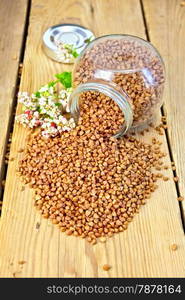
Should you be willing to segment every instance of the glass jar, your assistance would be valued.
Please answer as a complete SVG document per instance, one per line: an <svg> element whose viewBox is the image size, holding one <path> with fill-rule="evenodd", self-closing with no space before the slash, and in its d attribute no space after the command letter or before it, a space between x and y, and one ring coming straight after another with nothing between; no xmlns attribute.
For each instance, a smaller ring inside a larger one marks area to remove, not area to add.
<svg viewBox="0 0 185 300"><path fill-rule="evenodd" d="M73 85L74 89L69 102L69 109L77 123L80 111L80 95L85 92L89 91L101 93L113 99L120 108L123 113L124 119L123 125L117 133L115 133L115 137L123 136L130 128L143 128L152 121L156 112L162 104L162 93L163 93L165 77L164 64L160 55L152 44L138 37L127 35L120 35L115 34L100 37L94 40L88 45L77 59L73 71Z"/></svg>

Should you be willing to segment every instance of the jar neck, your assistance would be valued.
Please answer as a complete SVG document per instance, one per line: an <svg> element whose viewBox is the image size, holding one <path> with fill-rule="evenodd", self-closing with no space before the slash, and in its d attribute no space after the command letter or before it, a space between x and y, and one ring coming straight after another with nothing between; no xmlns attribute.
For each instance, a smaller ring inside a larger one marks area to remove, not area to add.
<svg viewBox="0 0 185 300"><path fill-rule="evenodd" d="M133 121L133 112L127 96L123 94L105 82L106 83L90 82L86 82L88 83L81 84L76 87L70 97L69 102L69 108L72 115L75 120L75 122L78 122L79 114L80 114L79 105L79 98L81 93L89 91L94 91L99 92L109 97L114 100L121 110L124 116L124 123L120 130L113 136L116 138L123 136L128 130L132 125Z"/></svg>

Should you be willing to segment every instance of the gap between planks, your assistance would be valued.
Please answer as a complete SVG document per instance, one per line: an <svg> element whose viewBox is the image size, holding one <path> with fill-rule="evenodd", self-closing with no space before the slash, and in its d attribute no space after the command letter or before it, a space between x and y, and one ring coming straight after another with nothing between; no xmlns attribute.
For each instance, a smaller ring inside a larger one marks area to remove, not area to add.
<svg viewBox="0 0 185 300"><path fill-rule="evenodd" d="M25 50L27 37L28 34L29 20L32 0L28 0L27 8L26 13L24 27L23 33L22 44L20 50L20 54L18 64L18 69L15 82L15 90L12 96L13 102L11 114L9 121L7 133L4 150L3 156L2 173L1 178L1 182L6 182L7 171L9 161L6 165L5 160L5 156L7 151L7 147L10 136L13 131L14 124L15 120L15 115L17 104L17 96L21 79L21 74L19 77L19 67L22 62L23 64ZM0 201L4 202L3 201L4 191L5 187L2 186L2 190L0 190ZM1 208L0 210L0 216L1 214Z"/></svg>
<svg viewBox="0 0 185 300"><path fill-rule="evenodd" d="M174 162L174 157L169 135L168 128L164 129L166 141L167 144L169 157L171 162ZM147 24L147 21L145 15L145 11L143 3L143 0L140 0L141 11L143 18L143 22L144 24L146 37L149 42L151 42L151 41ZM179 206L181 221L184 233L185 233L185 217L183 207L181 202L179 200ZM174 182L175 188L176 188L177 196L178 197L182 196L180 192L179 184L178 182ZM161 114L162 116L166 116L164 108L164 105L162 105L161 110ZM174 177L177 177L177 172L176 170L172 170Z"/></svg>

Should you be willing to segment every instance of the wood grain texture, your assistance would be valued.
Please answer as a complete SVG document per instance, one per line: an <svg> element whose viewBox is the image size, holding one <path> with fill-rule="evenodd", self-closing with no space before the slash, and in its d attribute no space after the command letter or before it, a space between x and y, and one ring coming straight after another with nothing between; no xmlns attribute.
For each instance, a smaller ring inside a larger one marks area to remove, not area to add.
<svg viewBox="0 0 185 300"><path fill-rule="evenodd" d="M145 206L141 208L140 214L136 216L129 226L128 230L109 239L106 244L100 243L94 246L79 238L67 236L59 231L57 227L51 224L48 220L42 219L33 206L33 192L28 187L21 192L21 180L14 175L21 154L16 151L25 145L25 139L27 131L17 124L14 129L11 153L16 159L9 164L2 215L0 222L0 277L113 277L183 277L185 273L185 244L178 204L176 200L176 190L173 181L159 182L159 187ZM87 26L94 31L96 35L111 33L129 33L145 37L143 21L139 1L135 0L116 1L108 0L96 0L92 1L82 0L75 1L71 0L62 1L58 0L47 1L43 0L34 0L32 5L30 23L21 84L21 91L33 91L53 78L53 74L62 70L64 66L48 59L41 50L41 36L44 30L50 25L71 20L80 24ZM113 267L108 272L102 271L102 266L107 263ZM165 136L159 136L163 142L164 150L168 152ZM151 132L143 139L150 140L157 133ZM177 251L172 251L169 246L175 242L178 246ZM172 177L172 170L166 170L166 175ZM168 155L165 159L165 164L170 164ZM23 266L18 263L22 260L26 261Z"/></svg>
<svg viewBox="0 0 185 300"><path fill-rule="evenodd" d="M168 129L171 147L179 179L179 186L182 196L185 196L185 158L184 154L185 150L185 133L184 129L185 119L185 47L184 39L185 35L185 6L181 6L181 0L172 0L170 1L166 0L162 1L158 0L153 1L147 0L143 0L144 7L147 25L149 30L149 34L152 41L159 50L164 60L166 68L167 81L164 98L164 108L167 118L169 127ZM185 215L185 201L182 202L184 210L184 217Z"/></svg>
<svg viewBox="0 0 185 300"><path fill-rule="evenodd" d="M12 114L12 110L18 70L20 53L21 52L23 36L26 14L28 1L26 0L10 1L12 0L0 0L0 26L1 30L0 45L0 68L1 72L0 77L0 183L2 178L4 169L3 167L5 150L10 121ZM0 195L1 193L1 182L0 184Z"/></svg>

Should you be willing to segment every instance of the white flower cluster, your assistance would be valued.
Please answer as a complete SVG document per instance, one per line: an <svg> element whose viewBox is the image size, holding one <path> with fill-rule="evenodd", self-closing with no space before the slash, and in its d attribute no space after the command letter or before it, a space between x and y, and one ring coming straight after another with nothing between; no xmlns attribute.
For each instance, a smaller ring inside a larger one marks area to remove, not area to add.
<svg viewBox="0 0 185 300"><path fill-rule="evenodd" d="M60 102L65 110L67 111L65 112L70 112L69 107L69 99L72 92L72 88L68 88L67 90L63 89L59 91L59 94Z"/></svg>
<svg viewBox="0 0 185 300"><path fill-rule="evenodd" d="M68 131L75 127L75 123L73 118L69 118L65 117L65 113L69 111L68 102L73 88L63 89L57 95L55 88L49 84L44 86L36 93L29 96L27 92L20 92L18 95L18 102L23 105L23 113L16 117L16 121L22 124L23 126L33 128L37 127L41 127L42 131L42 135L46 137L55 136L63 131Z"/></svg>
<svg viewBox="0 0 185 300"><path fill-rule="evenodd" d="M60 41L56 41L57 48L56 52L57 58L58 61L64 63L74 63L75 59L75 58L72 51L73 48L72 45L70 45L63 43Z"/></svg>

